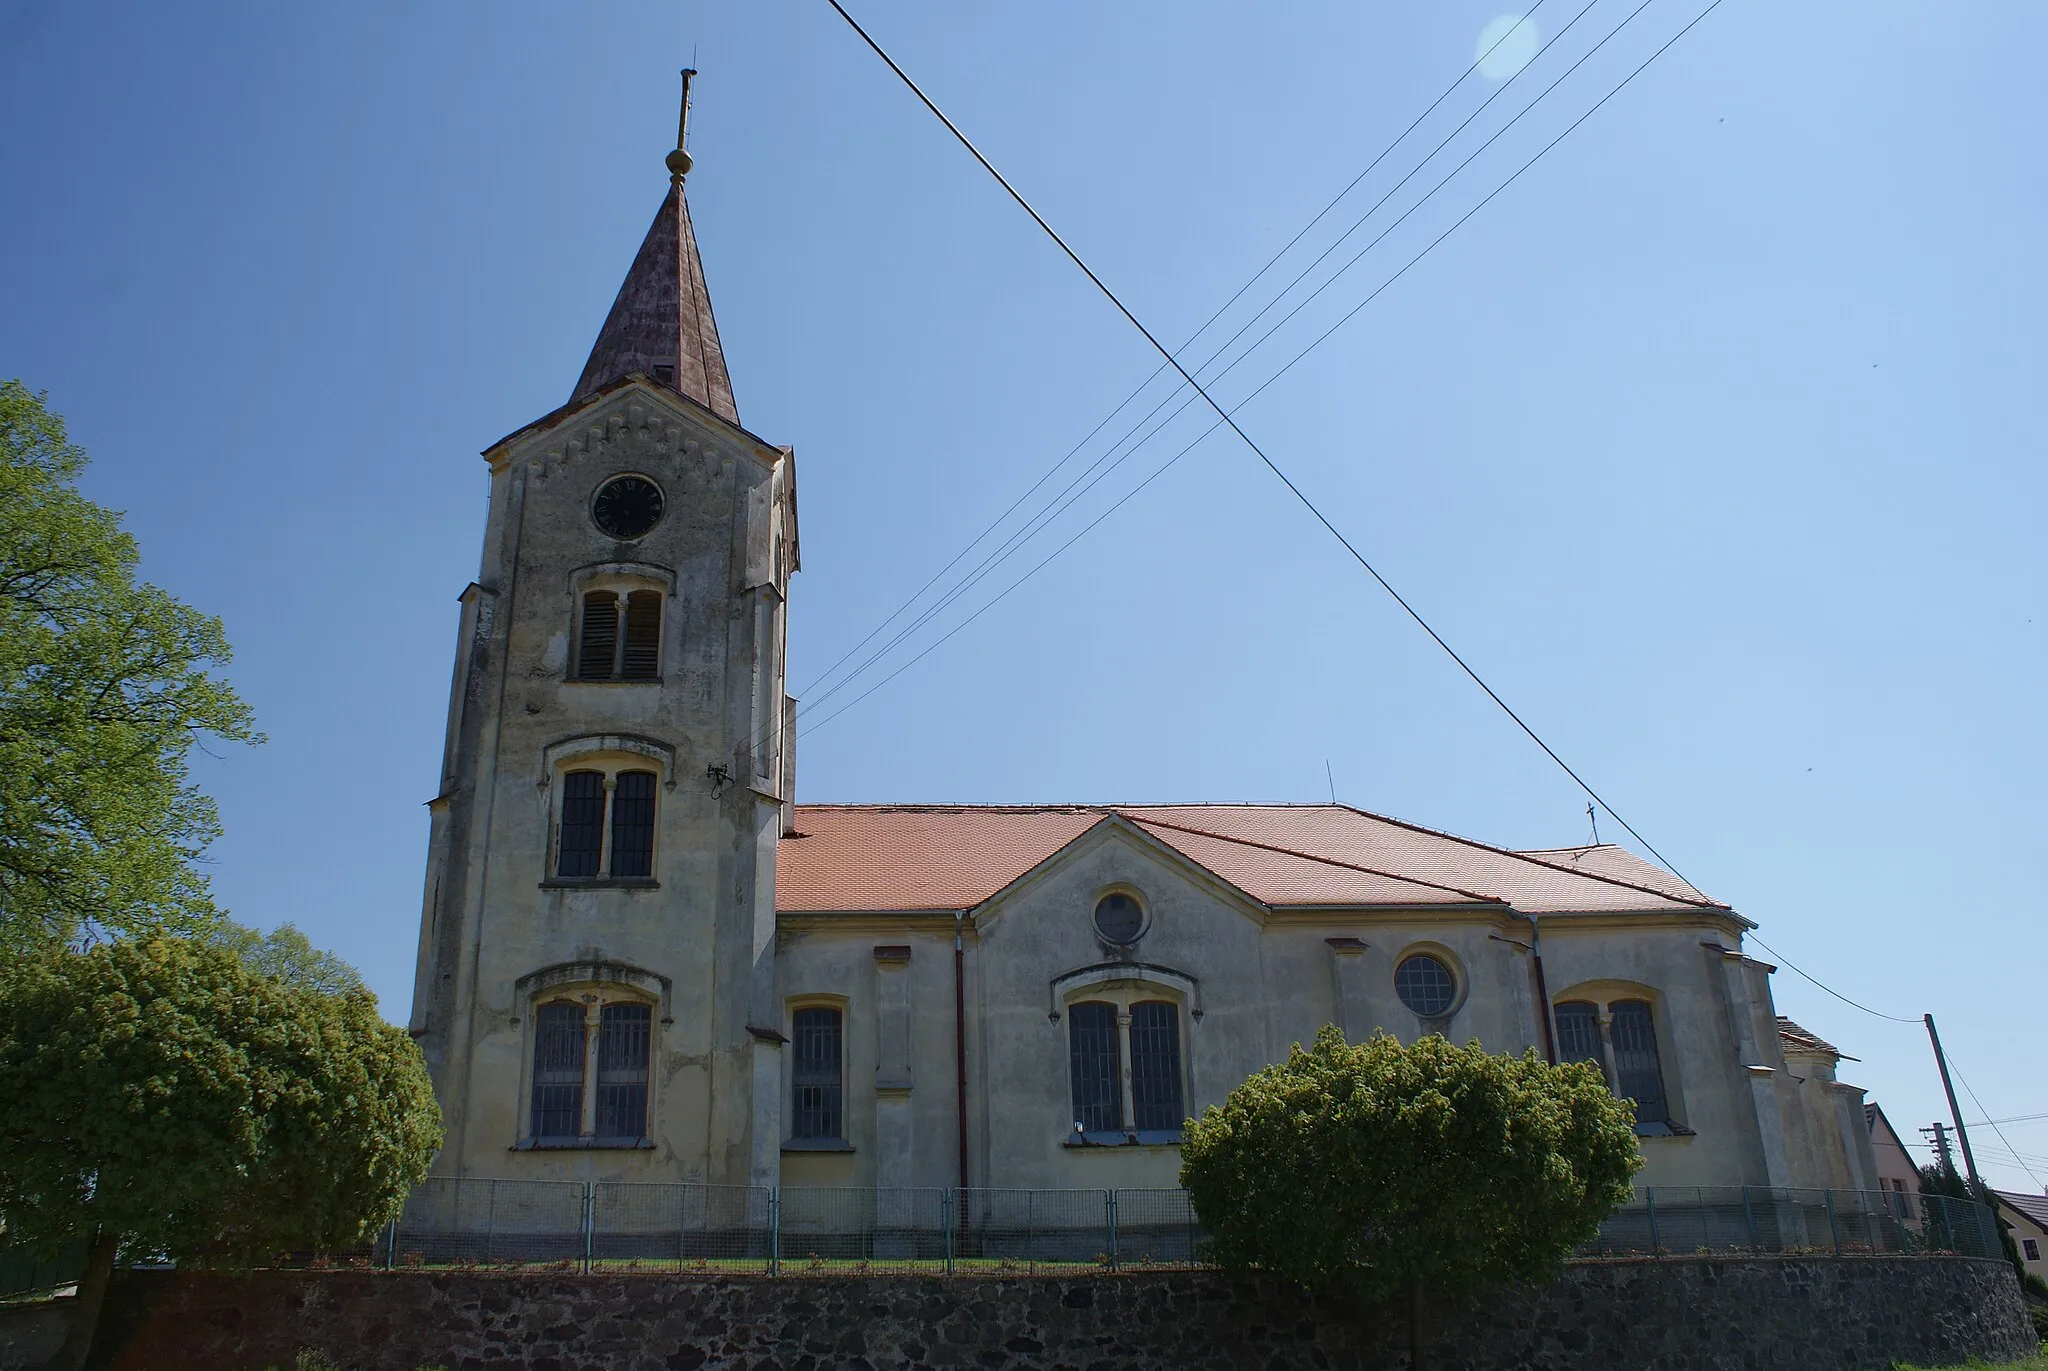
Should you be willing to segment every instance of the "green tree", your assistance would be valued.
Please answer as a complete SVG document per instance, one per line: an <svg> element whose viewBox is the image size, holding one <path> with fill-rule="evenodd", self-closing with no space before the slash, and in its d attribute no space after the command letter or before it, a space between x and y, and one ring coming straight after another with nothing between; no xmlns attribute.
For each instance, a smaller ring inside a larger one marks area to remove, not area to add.
<svg viewBox="0 0 2048 1371"><path fill-rule="evenodd" d="M1181 1180L1213 1242L1212 1257L1228 1271L1269 1273L1314 1293L1375 1303L1407 1296L1413 1365L1421 1365L1423 1293L1467 1291L1510 1279L1543 1279L1631 1193L1631 1178L1641 1165L1630 1104L1613 1097L1591 1064L1552 1066L1533 1055L1498 1055L1431 1035L1407 1047L1383 1033L1355 1046L1326 1026L1308 1051L1297 1045L1286 1061L1255 1074L1184 1130Z"/></svg>
<svg viewBox="0 0 2048 1371"><path fill-rule="evenodd" d="M422 1179L441 1138L439 1114L416 1043L380 1018L369 992L325 993L258 970L220 941L156 936L55 951L14 967L0 983L0 1220L12 1236L48 1247L83 1240L90 1254L64 1365L82 1367L115 1257L120 1251L253 1263L294 1248L331 1248L357 1243L395 1215L409 1189Z"/></svg>
<svg viewBox="0 0 2048 1371"><path fill-rule="evenodd" d="M214 914L206 881L194 864L219 831L215 807L187 778L187 753L203 737L259 742L248 708L208 668L226 663L231 653L220 623L136 578L138 549L116 514L86 499L75 487L87 456L67 439L63 421L17 380L0 381L0 956L73 938L90 929L115 932L198 927Z"/></svg>
<svg viewBox="0 0 2048 1371"><path fill-rule="evenodd" d="M1963 1235L1987 1226L1993 1232L1980 1235L1986 1240L1994 1235L2023 1288L2028 1274L2011 1227L2000 1217L1997 1196L1989 1185L1980 1180L1972 1183L1956 1170L1952 1160L1944 1158L1937 1163L1919 1166L1921 1194L1945 1200L1969 1201L1983 1207L1981 1212L1937 1202L1929 1205L1929 1222L1933 1224L1939 1241L1952 1245L1966 1240Z"/></svg>

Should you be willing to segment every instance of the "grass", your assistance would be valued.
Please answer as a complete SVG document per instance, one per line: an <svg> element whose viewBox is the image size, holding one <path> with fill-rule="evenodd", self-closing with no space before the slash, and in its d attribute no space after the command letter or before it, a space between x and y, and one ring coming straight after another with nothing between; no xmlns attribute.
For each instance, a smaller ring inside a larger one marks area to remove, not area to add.
<svg viewBox="0 0 2048 1371"><path fill-rule="evenodd" d="M1973 1359L1963 1366L1947 1368L1921 1368L1902 1363L1896 1365L1895 1371L2048 1371L2048 1349L2034 1356L2018 1361L1992 1364Z"/></svg>

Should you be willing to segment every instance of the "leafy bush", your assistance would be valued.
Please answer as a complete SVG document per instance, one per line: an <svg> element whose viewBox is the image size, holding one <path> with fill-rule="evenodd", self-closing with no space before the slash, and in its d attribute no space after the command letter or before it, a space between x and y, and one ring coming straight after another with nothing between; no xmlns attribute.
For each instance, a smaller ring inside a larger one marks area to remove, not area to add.
<svg viewBox="0 0 2048 1371"><path fill-rule="evenodd" d="M1212 1242L1210 1256L1227 1270L1268 1272L1308 1290L1375 1302L1406 1292L1419 1355L1421 1292L1470 1290L1510 1279L1544 1278L1631 1193L1631 1178L1641 1165L1630 1105L1612 1096L1591 1064L1552 1066L1533 1055L1497 1055L1431 1035L1407 1047L1384 1033L1350 1046L1335 1027L1324 1028L1309 1051L1297 1045L1286 1061L1255 1074L1185 1130L1181 1179Z"/></svg>

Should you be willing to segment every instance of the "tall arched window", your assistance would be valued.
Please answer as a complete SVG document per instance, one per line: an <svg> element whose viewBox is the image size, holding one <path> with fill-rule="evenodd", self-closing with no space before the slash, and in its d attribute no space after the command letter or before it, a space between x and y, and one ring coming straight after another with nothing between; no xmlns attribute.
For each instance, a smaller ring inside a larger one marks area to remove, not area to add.
<svg viewBox="0 0 2048 1371"><path fill-rule="evenodd" d="M568 773L563 780L561 824L557 875L566 879L594 878L599 875L602 863L606 778L602 772L578 770Z"/></svg>
<svg viewBox="0 0 2048 1371"><path fill-rule="evenodd" d="M1169 1001L1149 1001L1132 1005L1130 1031L1132 1072L1133 1126L1139 1133L1179 1131L1186 1117L1183 1103L1178 1006Z"/></svg>
<svg viewBox="0 0 2048 1371"><path fill-rule="evenodd" d="M1116 1005L1097 1001L1085 1001L1069 1005L1070 1069L1074 1119L1083 1135L1116 1133L1121 1129L1121 1100L1119 1040Z"/></svg>
<svg viewBox="0 0 2048 1371"><path fill-rule="evenodd" d="M585 1007L573 1001L557 1001L542 1005L536 1010L531 1098L531 1136L537 1140L573 1140L580 1134L585 1058Z"/></svg>
<svg viewBox="0 0 2048 1371"><path fill-rule="evenodd" d="M1665 1090L1651 1005L1641 1000L1615 1001L1610 1007L1615 1073L1615 1093L1636 1102L1637 1126L1668 1124L1671 1116Z"/></svg>
<svg viewBox="0 0 2048 1371"><path fill-rule="evenodd" d="M605 1004L601 1011L595 1106L595 1136L620 1141L640 1138L646 1134L647 1099L651 1012L649 1005L634 1003Z"/></svg>
<svg viewBox="0 0 2048 1371"><path fill-rule="evenodd" d="M1558 1056L1561 1062L1591 1061L1600 1067L1604 1078L1605 1066L1599 1031L1597 1005L1588 1001L1566 1001L1555 1005Z"/></svg>
<svg viewBox="0 0 2048 1371"><path fill-rule="evenodd" d="M808 1141L843 1140L843 1014L838 1008L814 1006L796 1009L792 1014L794 1139Z"/></svg>

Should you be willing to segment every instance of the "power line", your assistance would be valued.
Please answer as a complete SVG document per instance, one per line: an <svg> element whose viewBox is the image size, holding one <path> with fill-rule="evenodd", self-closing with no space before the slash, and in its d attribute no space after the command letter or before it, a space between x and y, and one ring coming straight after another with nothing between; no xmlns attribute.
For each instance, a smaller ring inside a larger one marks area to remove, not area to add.
<svg viewBox="0 0 2048 1371"><path fill-rule="evenodd" d="M840 16L1114 306L1218 416L1388 594L1495 704L1571 779L1664 866L1685 879L1667 859L1523 720L1358 550L1302 490L1242 428L1071 247L838 0L826 0ZM1715 10L1723 0L1712 0L1703 10L1566 131L1567 135ZM1522 174L1533 159L1481 203L1486 203Z"/></svg>
<svg viewBox="0 0 2048 1371"><path fill-rule="evenodd" d="M1229 413L1234 414L1277 381L1311 352L1313 351L1371 302L1398 280L1439 244L1446 239L1523 173L1525 172L1632 80L1634 76L1654 61L1657 56L1683 35L1684 29L1665 44L1661 49L1605 95L1608 94L1536 153L1505 181L1495 187L1496 188L1417 253L1412 258L1255 388L1238 401ZM1206 437L1229 421L1229 414L1224 415L1156 469L1135 487L1114 503L1053 551L998 594L982 604L965 619L878 682L842 706L812 725L813 731L832 721L914 666L919 661L954 636L1028 580L1051 561L1073 545L1077 540L1098 525L1130 499L1185 456ZM1484 143L1405 211L1397 220L1350 259L1342 268L1319 286L1287 315L1268 329L1253 345L1238 356L1229 366L1211 376L1210 381L1213 383L1248 358L1267 339L1311 301L1332 286L1352 266L1404 221L1438 192L1440 191L1481 153L1546 97L1592 55L1644 10L1652 0L1645 0L1618 25L1600 40L1587 54L1582 57L1548 87L1512 118L1507 125L1498 130L1486 140ZM1020 534L1015 534L989 558L984 560L978 567L968 580L948 592L939 602L927 610L920 617L904 630L899 633L839 684L836 685L813 704L819 704L863 673L889 651L901 642L913 631L927 622L1021 548L1021 540L1027 540L1081 497L1077 495L1055 508L1050 513L1034 516L1034 525ZM1088 482L1079 493L1082 495L1123 463L1136 454L1137 450L1164 428L1165 424L1187 407L1187 404L1193 403L1192 396L1106 470ZM1167 403L1171 400L1171 394L1146 415L1146 419L1140 421L1140 426ZM1208 400L1213 409L1215 402L1199 386L1195 387L1201 399ZM1366 215L1354 224L1339 240L1340 243L1358 224L1363 222L1364 217L1369 217L1373 210L1368 210ZM1076 482L1068 484L1067 491L1073 490L1074 485L1087 478L1087 472L1083 473L1083 476L1076 479ZM1088 470L1093 471L1108 459L1108 453ZM1111 453L1115 451L1115 447L1121 445L1122 439L1118 441L1118 444L1112 446ZM1429 156L1432 156L1444 146L1441 144ZM1700 18L1704 18L1704 12L1693 21L1694 25ZM1135 427L1124 435L1128 438L1130 432L1135 432ZM1214 360L1214 356L1219 354L1213 354L1209 360ZM1398 594L1395 595L1397 601L1400 601ZM1414 612L1412 609L1409 611L1412 617ZM1592 797L1596 800L1600 798L1596 795ZM1560 759L1558 765L1564 766ZM1645 841L1644 846L1649 847L1649 844ZM1664 859L1658 854L1660 862ZM1565 768L1570 775L1570 768ZM1428 158L1423 159L1426 165ZM1623 821L1624 827L1628 827L1627 824ZM1511 710L1509 716L1514 717ZM1454 661L1457 654L1453 653ZM1654 848L1649 849L1655 854ZM1403 601L1403 607L1408 608ZM1484 682L1480 682L1484 689ZM1377 209L1378 205L1375 205L1373 208ZM1469 675L1471 669L1467 668ZM1542 740L1538 739L1540 746ZM1369 572L1372 568L1368 565ZM1588 794L1593 794L1589 789ZM1604 801L1599 801L1604 806ZM1384 197L1380 203L1384 203ZM1425 629L1429 628L1425 623ZM1390 593L1393 591L1388 587ZM1175 363L1178 370L1178 363ZM1528 731L1524 724L1525 731ZM1552 754L1555 761L1555 754ZM1642 841L1638 834L1639 841ZM1709 11L1713 6L1709 6ZM1628 830L1633 833L1633 829Z"/></svg>
<svg viewBox="0 0 2048 1371"><path fill-rule="evenodd" d="M1829 995L1867 1014L1893 1022L1920 1025L1924 1021L1919 1017L1894 1016L1871 1008L1839 992L1790 961L1755 934L1753 930L1744 935L1783 965Z"/></svg>
<svg viewBox="0 0 2048 1371"><path fill-rule="evenodd" d="M2036 1113L2018 1116L2012 1116L1998 1120L1984 1119L1971 1122L1970 1126L1995 1126L2001 1123L2018 1123L2048 1120L2048 1113Z"/></svg>
<svg viewBox="0 0 2048 1371"><path fill-rule="evenodd" d="M1484 51L1349 182L1201 324L1182 346L1183 351L1191 346L1326 217L1473 74L1496 49L1524 25L1531 22L1546 0L1539 0ZM1164 361L1141 384L953 558L864 637L800 692L804 696L821 684L921 598L937 582L997 528L1099 433L1106 425L1149 388L1150 384L1170 368ZM1519 78L1526 65L1503 82L1450 136L1454 137ZM1384 197L1309 265L1311 270L1380 206L1386 202ZM1592 0L1536 54L1536 58L1581 19L1597 0ZM1250 322L1255 322L1302 278L1298 276ZM1171 394L1123 436L1136 431L1172 398ZM1244 332L1243 328L1211 352L1212 361ZM1418 171L1444 147L1442 142L1416 165ZM1413 170L1389 192L1389 196L1415 174Z"/></svg>
<svg viewBox="0 0 2048 1371"><path fill-rule="evenodd" d="M911 622L891 637L850 672L835 682L822 695L805 699L797 711L799 717L809 715L833 696L852 684L927 623L955 603L1108 476L1131 459L1194 401L1194 395L1183 401L1163 420L1137 439L1121 457L1115 457L1117 450L1172 402L1175 394L1183 388L1177 386L1140 419L1116 439L1105 453L1066 486L1047 505L1027 517L1025 525L1007 538L985 557L961 580L946 591ZM1652 0L1641 0L1641 4L1508 121L1501 129L1497 130L1476 150L1406 210L1383 231L1257 339L1235 359L1210 378L1211 384L1246 361L1260 346L1311 302L1330 288L1373 248L1440 192L1475 159L1559 87L1558 86L1653 2ZM1013 513L1048 480L1069 462L1113 417L1138 398L1160 374L1168 370L1171 363L1178 369L1171 357L1165 362L987 528L922 586L918 591L828 669L801 694L806 695L885 629ZM1280 293L1234 334L1209 353L1208 357L1198 364L1197 371L1219 357L1261 317L1284 297L1289 290L1341 245L1530 67L1527 65L1511 77L1415 165L1394 187L1384 194L1327 247L1302 273L1300 273ZM1431 113L1465 77L1463 75L1190 337L1189 346ZM1336 330L1327 331L1244 398L1249 400L1305 356ZM1540 48L1536 56L1538 59L1558 41L1598 2L1591 0L1563 28ZM780 719L770 722L755 744L778 735L785 725ZM1009 593L1007 589L969 616L970 621ZM1377 290L1345 316L1348 319L1379 293ZM846 711L843 707L812 726L819 726ZM852 703L857 703L874 693L873 689L861 692ZM884 683L902 674L903 667L884 677ZM930 648L918 653L907 666L929 654ZM1166 464L1169 466L1190 449L1185 448ZM965 623L948 632L940 641L948 639ZM1083 532L1101 522L1100 517L1084 528ZM1076 540L1071 538L1061 545L1062 551ZM1382 284L1381 291L1401 274ZM1112 509L1120 507L1124 500L1116 502ZM1468 68L1466 75L1479 64L1476 60L1473 68ZM1140 488L1150 482L1150 478L1140 484ZM1038 570L1036 566L1023 579ZM1198 436L1197 441L1215 426ZM1428 249L1416 256L1426 255ZM1531 7L1532 16L1537 7ZM1483 62L1485 53L1478 60Z"/></svg>
<svg viewBox="0 0 2048 1371"><path fill-rule="evenodd" d="M1951 1055L1949 1064L1956 1077L1963 1085L1965 1090L1981 1112L1985 1113L1991 1126L2007 1150L2038 1188L2042 1187L2041 1179L2014 1148L1996 1121L1989 1121L1989 1111L1985 1110L1975 1092L1954 1062Z"/></svg>

